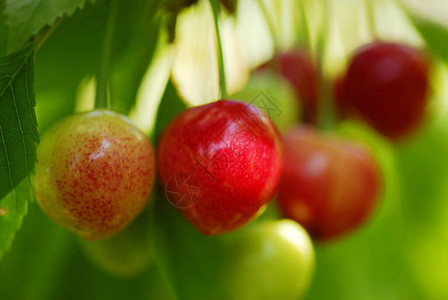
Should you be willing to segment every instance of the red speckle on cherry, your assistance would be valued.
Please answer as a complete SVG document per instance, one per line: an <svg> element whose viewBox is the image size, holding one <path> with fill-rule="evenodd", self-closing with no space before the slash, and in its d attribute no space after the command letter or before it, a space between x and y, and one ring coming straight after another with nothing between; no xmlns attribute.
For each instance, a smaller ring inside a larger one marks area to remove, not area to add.
<svg viewBox="0 0 448 300"><path fill-rule="evenodd" d="M85 239L96 240L108 237L119 231L132 221L145 207L153 187L155 172L155 165L153 149L148 139L123 116L111 111L100 110L73 116L52 127L43 138L38 150L38 162L34 179L35 193L40 206L47 215L61 225L79 234Z"/></svg>

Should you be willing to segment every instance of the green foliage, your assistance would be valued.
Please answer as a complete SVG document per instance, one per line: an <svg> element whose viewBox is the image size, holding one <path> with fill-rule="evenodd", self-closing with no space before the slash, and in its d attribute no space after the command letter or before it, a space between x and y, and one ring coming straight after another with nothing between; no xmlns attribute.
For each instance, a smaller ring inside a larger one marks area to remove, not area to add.
<svg viewBox="0 0 448 300"><path fill-rule="evenodd" d="M412 20L417 30L419 31L423 38L429 46L428 48L431 52L447 62L448 62L448 52L446 48L448 41L448 29L430 20L415 16L412 16Z"/></svg>
<svg viewBox="0 0 448 300"><path fill-rule="evenodd" d="M17 299L30 300L40 299L53 300L65 299L72 300L92 300L103 299L114 300L131 299L142 300L147 299L168 300L172 299L169 295L165 284L159 273L158 269L153 265L146 269L143 274L131 280L113 276L104 272L95 265L89 262L81 250L75 236L62 227L56 225L43 214L35 202L29 206L29 213L25 219L22 228L18 234L11 249L0 266L0 291L1 299L19 300Z"/></svg>
<svg viewBox="0 0 448 300"><path fill-rule="evenodd" d="M113 46L114 53L113 71L111 81L111 100L113 108L124 113L128 113L135 101L137 95L137 91L141 83L143 77L153 57L161 29L162 21L161 16L157 14L160 8L162 1L158 1L136 0L137 1L120 1L118 9L119 13L116 23L115 42Z"/></svg>
<svg viewBox="0 0 448 300"><path fill-rule="evenodd" d="M156 119L157 120L153 134L153 142L156 144L160 136L163 131L173 118L179 114L187 108L184 102L180 99L178 95L175 87L171 81L169 81L165 90L164 95L158 108Z"/></svg>
<svg viewBox="0 0 448 300"><path fill-rule="evenodd" d="M446 186L448 179L448 163L446 159L448 152L448 124L445 119L430 121L416 138L411 142L396 149L397 169L402 182L403 190L402 217L404 224L407 229L404 234L405 250L403 252L405 260L416 285L424 296L419 298L444 299L448 297L448 278L442 275L448 266L448 261L445 254L448 250L447 229L447 216L448 206L446 201L448 196Z"/></svg>
<svg viewBox="0 0 448 300"><path fill-rule="evenodd" d="M127 279L135 278L142 274L147 269L151 262L151 247L149 240L148 212L146 211L123 230L115 235L105 240L97 241L93 242L84 240L79 238L79 243L86 257L96 266L101 270L110 275Z"/></svg>
<svg viewBox="0 0 448 300"><path fill-rule="evenodd" d="M6 251L8 251L11 246L13 240L16 233L21 227L23 219L27 213L28 205L29 201L34 198L34 195L31 188L31 181L30 176L27 176L12 190L1 200L0 205L0 263Z"/></svg>
<svg viewBox="0 0 448 300"><path fill-rule="evenodd" d="M43 134L49 126L61 119L73 113L75 106L75 101L78 85L86 77L92 76L98 71L102 44L102 38L107 16L107 7L102 0L94 4L87 3L83 10L66 19L63 19L39 50L38 54L35 59L35 86L37 98L37 114L40 133Z"/></svg>
<svg viewBox="0 0 448 300"><path fill-rule="evenodd" d="M71 15L77 8L81 7L85 4L86 0L24 0L20 1L16 0L6 0L6 8L5 12L7 16L7 23L9 26L8 52L14 52L21 48L26 41L33 35L37 33L43 26L53 24L56 18L66 15Z"/></svg>
<svg viewBox="0 0 448 300"><path fill-rule="evenodd" d="M0 0L0 56L2 56L6 54L6 48L7 44L8 32L9 30L7 25L6 24L6 16L4 13L5 4L5 0Z"/></svg>
<svg viewBox="0 0 448 300"><path fill-rule="evenodd" d="M69 18L63 20L39 51L36 60L36 91L39 103L38 114L43 116L39 121L41 132L60 119L71 114L75 109L75 101L79 84L83 79L94 77L99 71L103 45L103 38L107 19L108 3L104 1L96 1L94 5L87 3L83 10ZM113 37L110 86L111 108L126 114L134 104L139 86L154 53L161 24L161 15L155 15L161 2L140 0L132 1L125 1L121 0L118 4L118 13Z"/></svg>
<svg viewBox="0 0 448 300"><path fill-rule="evenodd" d="M35 105L33 62L33 56L34 50L31 46L14 54L0 58L0 199L15 188L33 169L36 159L36 152L35 143L39 141L36 118L34 110Z"/></svg>
<svg viewBox="0 0 448 300"><path fill-rule="evenodd" d="M192 299L223 299L225 294L219 271L232 254L227 247L238 233L215 237L204 237L166 201L163 187L159 187L151 201L147 213L138 220L141 231L135 232L116 248L107 241L96 244L81 244L69 232L52 223L33 202L31 176L35 160L35 143L39 140L35 112L34 87L37 95L37 116L40 134L58 120L74 112L80 82L96 76L100 68L109 1L65 0L0 0L0 55L11 54L0 59L0 261L0 299ZM448 297L448 282L444 272L447 266L447 195L448 165L447 122L431 122L413 139L402 145L391 145L358 123L344 124L336 131L365 142L373 149L384 171L384 194L371 220L364 227L341 240L316 246L316 273L307 299L444 299ZM112 45L109 90L113 109L127 113L134 104L143 76L153 61L154 51L161 32L165 30L165 1L119 0ZM262 75L252 77L248 87L232 96L250 102L261 90L281 109L281 115L275 120L282 130L293 123L298 113L290 91L284 90L277 79ZM448 63L448 29L434 22L415 15L409 16L426 43L429 51ZM153 141L155 145L163 130L175 116L187 108L170 80L158 109ZM35 56L34 47L20 48L46 26L54 23L58 18L62 20ZM273 205L261 218L278 219ZM146 236L136 251L133 237L140 241L140 234ZM133 272L142 266L131 280L120 278ZM292 20L303 27L306 21ZM293 28L310 34L305 28Z"/></svg>
<svg viewBox="0 0 448 300"><path fill-rule="evenodd" d="M163 276L169 285L171 292L175 299L223 299L217 275L218 271L222 268L221 266L224 248L224 241L222 236L214 237L209 237L202 234L180 215L180 213L171 207L166 199L162 189L155 192L157 193L151 219L152 217L151 243L153 246L155 260L160 269Z"/></svg>

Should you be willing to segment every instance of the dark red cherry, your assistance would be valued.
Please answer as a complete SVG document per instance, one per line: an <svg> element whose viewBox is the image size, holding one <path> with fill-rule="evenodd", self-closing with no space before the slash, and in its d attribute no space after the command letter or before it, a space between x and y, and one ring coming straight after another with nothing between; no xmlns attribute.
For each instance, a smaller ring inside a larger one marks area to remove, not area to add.
<svg viewBox="0 0 448 300"><path fill-rule="evenodd" d="M290 129L283 137L283 150L284 167L278 191L278 204L283 215L298 222L306 228L312 237L322 240L326 240L338 237L360 226L372 212L378 199L380 188L380 180L379 169L374 158L366 148L354 142L322 134L311 128L298 126Z"/></svg>
<svg viewBox="0 0 448 300"><path fill-rule="evenodd" d="M397 139L406 136L415 130L424 118L426 105L428 101L428 64L427 57L418 49L402 44L374 42L358 49L351 61L347 70L340 95L339 103L343 103L358 114L368 123L382 134L393 139Z"/></svg>

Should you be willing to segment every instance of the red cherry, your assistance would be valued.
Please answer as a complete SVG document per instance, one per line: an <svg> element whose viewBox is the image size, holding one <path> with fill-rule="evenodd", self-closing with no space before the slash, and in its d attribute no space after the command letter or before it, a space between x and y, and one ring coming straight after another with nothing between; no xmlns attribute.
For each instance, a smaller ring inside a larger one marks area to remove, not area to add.
<svg viewBox="0 0 448 300"><path fill-rule="evenodd" d="M322 135L310 128L304 127L296 127L289 130L283 137L284 161L284 168L279 186L278 199L278 204L283 214L303 225L313 237L322 240L326 240L337 237L358 227L371 213L377 201L380 188L379 169L373 157L364 147L349 141L341 140L328 136Z"/></svg>
<svg viewBox="0 0 448 300"><path fill-rule="evenodd" d="M204 234L214 235L230 231L243 225L253 218L273 196L278 184L281 172L281 142L277 130L271 121L255 106L238 101L221 100L205 105L191 108L185 111L173 121L163 133L158 148L158 163L160 176L165 188L168 200L182 212L184 216Z"/></svg>
<svg viewBox="0 0 448 300"><path fill-rule="evenodd" d="M268 63L260 67L261 70L268 68L275 70L281 74L293 87L302 107L303 113L303 121L310 123L314 123L317 118L318 103L317 78L317 70L309 54L303 50L296 49L286 52L279 53Z"/></svg>
<svg viewBox="0 0 448 300"><path fill-rule="evenodd" d="M374 128L384 135L394 139L404 137L410 133L422 122L428 98L428 62L425 55L419 50L406 45L380 42L374 42L358 49L351 61L347 71L343 93L344 101Z"/></svg>

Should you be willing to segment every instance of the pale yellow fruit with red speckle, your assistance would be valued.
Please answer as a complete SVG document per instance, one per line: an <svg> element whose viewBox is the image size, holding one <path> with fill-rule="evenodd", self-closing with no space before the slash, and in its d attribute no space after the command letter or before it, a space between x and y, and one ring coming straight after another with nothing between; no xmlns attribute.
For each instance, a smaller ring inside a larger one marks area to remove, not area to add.
<svg viewBox="0 0 448 300"><path fill-rule="evenodd" d="M36 198L42 209L51 219L88 240L99 240L113 235L128 225L143 209L147 203L154 185L155 168L153 147L145 135L138 130L127 118L118 113L107 110L97 110L91 112L74 115L55 125L44 136L38 148L38 161L34 178L34 186Z"/></svg>

